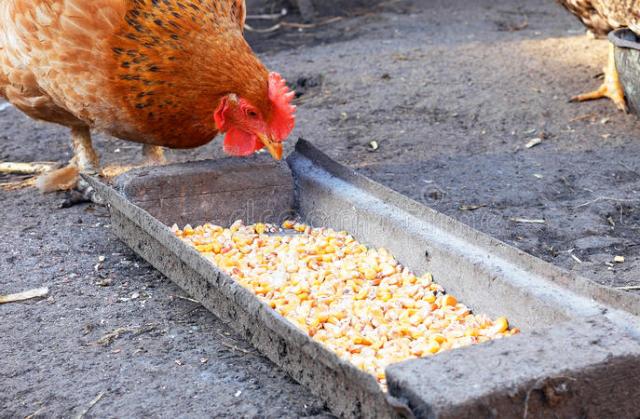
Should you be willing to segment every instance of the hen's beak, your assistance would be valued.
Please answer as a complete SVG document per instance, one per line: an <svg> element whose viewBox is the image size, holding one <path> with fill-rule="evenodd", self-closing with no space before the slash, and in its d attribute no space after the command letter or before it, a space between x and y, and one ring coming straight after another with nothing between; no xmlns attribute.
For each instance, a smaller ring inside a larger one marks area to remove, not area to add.
<svg viewBox="0 0 640 419"><path fill-rule="evenodd" d="M282 143L275 141L264 134L257 134L259 139L264 145L275 160L281 160L283 153L283 148Z"/></svg>

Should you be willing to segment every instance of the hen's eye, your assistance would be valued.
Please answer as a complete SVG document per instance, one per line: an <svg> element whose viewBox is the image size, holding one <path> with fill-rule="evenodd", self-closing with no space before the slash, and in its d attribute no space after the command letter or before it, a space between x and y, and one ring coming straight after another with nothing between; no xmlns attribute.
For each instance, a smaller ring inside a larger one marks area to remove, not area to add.
<svg viewBox="0 0 640 419"><path fill-rule="evenodd" d="M256 118L258 116L256 112L254 111L249 111L248 110L247 115L252 118Z"/></svg>

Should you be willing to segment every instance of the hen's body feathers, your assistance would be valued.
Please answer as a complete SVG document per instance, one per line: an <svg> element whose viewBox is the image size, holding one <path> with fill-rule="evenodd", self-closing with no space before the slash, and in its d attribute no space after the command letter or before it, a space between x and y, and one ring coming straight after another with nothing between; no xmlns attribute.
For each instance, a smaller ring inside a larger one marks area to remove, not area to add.
<svg viewBox="0 0 640 419"><path fill-rule="evenodd" d="M31 117L72 127L88 126L127 140L176 148L196 147L210 141L218 133L212 117L217 104L216 100L231 92L257 99L266 88L268 72L254 55L242 36L245 13L243 0L229 0L189 2L173 0L4 0L0 2L0 94Z"/></svg>

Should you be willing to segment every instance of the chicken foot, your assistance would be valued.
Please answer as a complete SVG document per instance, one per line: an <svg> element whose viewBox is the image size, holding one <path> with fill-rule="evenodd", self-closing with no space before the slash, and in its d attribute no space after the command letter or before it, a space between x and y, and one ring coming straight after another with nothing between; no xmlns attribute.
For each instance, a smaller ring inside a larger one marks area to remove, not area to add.
<svg viewBox="0 0 640 419"><path fill-rule="evenodd" d="M597 90L576 96L570 99L573 102L579 102L603 98L606 97L612 100L619 109L626 113L628 110L624 95L624 91L619 79L619 75L615 65L614 48L613 44L609 44L609 53L607 66L603 68L604 74L604 82Z"/></svg>

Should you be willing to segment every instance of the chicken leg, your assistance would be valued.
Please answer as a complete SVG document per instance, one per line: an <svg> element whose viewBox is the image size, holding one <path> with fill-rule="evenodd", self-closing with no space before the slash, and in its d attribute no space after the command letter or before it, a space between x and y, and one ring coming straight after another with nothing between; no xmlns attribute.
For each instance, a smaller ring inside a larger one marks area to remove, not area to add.
<svg viewBox="0 0 640 419"><path fill-rule="evenodd" d="M102 175L108 178L116 177L130 170L143 167L161 165L166 164L166 159L164 155L164 148L160 146L151 145L143 143L142 152L144 159L143 163L134 165L112 165L105 167L102 171Z"/></svg>
<svg viewBox="0 0 640 419"><path fill-rule="evenodd" d="M607 66L603 68L604 74L604 82L597 90L576 96L571 99L571 102L592 100L606 97L612 100L618 108L626 113L628 110L625 99L624 91L619 79L619 75L615 65L614 48L613 44L609 44L609 53Z"/></svg>

